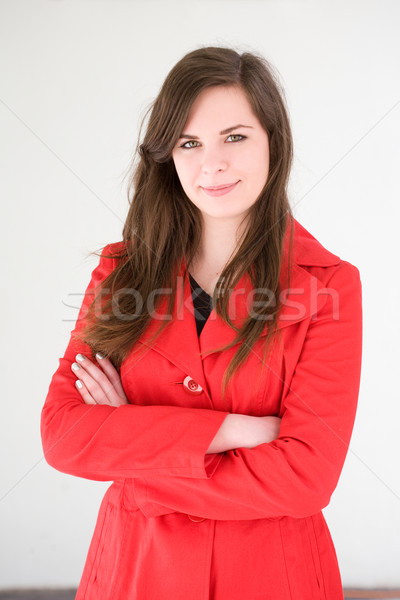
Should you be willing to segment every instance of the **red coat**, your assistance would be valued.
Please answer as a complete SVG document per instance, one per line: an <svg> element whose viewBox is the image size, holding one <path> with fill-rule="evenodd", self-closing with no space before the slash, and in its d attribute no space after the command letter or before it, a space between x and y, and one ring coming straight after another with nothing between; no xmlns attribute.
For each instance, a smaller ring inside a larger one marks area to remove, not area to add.
<svg viewBox="0 0 400 600"><path fill-rule="evenodd" d="M90 357L89 347L71 340L51 383L42 414L42 439L47 462L60 471L89 479L114 481L103 499L76 600L338 600L343 598L336 554L321 509L327 506L342 469L354 423L360 381L362 330L361 287L358 269L328 251L295 220L294 257L290 294L279 318L283 347L277 344L266 364L261 368L262 340L257 343L243 368L235 376L228 390L228 404L222 404L220 390L222 376L237 347L201 358L198 353L230 342L235 334L213 311L198 339L188 278L184 280L183 298L178 292L173 318L152 348L146 343L158 321L154 321L120 368L124 389L131 404L119 407L85 405L75 387L76 377L69 368L78 351ZM227 413L282 416L280 435L275 441L249 449L241 448L215 455L204 455ZM92 288L114 268L114 260L102 257L92 276L76 327L80 326ZM236 286L237 324L246 312L246 298L252 287L246 274ZM198 384L195 395L187 384L187 376ZM134 350L147 350L137 358Z"/></svg>

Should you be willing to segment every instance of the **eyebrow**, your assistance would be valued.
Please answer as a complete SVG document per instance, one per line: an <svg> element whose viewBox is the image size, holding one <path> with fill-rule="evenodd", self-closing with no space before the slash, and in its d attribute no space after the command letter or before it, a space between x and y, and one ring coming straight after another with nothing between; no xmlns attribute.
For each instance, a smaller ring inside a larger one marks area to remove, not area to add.
<svg viewBox="0 0 400 600"><path fill-rule="evenodd" d="M239 128L254 128L251 126L249 126L241 124L236 125L228 128L221 131L220 130L220 135L225 135ZM197 136L188 134L182 133L179 139L190 139L196 140L200 139Z"/></svg>

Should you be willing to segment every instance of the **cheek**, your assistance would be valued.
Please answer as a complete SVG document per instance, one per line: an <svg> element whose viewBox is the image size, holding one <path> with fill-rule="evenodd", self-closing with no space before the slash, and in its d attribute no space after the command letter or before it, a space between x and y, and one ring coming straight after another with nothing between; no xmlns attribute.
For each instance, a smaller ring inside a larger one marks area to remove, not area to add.
<svg viewBox="0 0 400 600"><path fill-rule="evenodd" d="M192 182L195 172L194 161L188 160L184 158L178 158L174 160L175 168L181 183L184 188Z"/></svg>
<svg viewBox="0 0 400 600"><path fill-rule="evenodd" d="M249 181L254 188L262 188L267 180L269 165L268 156L262 153L259 153L246 157L246 159L241 161L241 167L242 171L246 173Z"/></svg>

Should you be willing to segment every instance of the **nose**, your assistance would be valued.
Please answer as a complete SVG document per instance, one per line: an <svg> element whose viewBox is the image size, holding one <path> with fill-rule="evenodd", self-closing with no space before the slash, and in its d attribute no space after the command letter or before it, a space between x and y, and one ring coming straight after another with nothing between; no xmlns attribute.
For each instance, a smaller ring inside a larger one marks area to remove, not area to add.
<svg viewBox="0 0 400 600"><path fill-rule="evenodd" d="M204 148L203 152L202 169L203 173L208 175L216 173L220 171L225 171L228 165L227 160L220 148L209 148Z"/></svg>

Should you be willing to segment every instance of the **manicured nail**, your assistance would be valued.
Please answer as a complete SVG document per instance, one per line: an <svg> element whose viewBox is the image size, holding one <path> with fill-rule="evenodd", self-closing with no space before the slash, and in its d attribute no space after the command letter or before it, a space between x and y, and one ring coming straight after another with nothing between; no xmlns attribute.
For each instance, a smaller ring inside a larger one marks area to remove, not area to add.
<svg viewBox="0 0 400 600"><path fill-rule="evenodd" d="M81 354L77 354L76 356L76 360L80 361L81 362L83 361L85 357Z"/></svg>
<svg viewBox="0 0 400 600"><path fill-rule="evenodd" d="M80 368L80 367L75 361L71 366L71 367L74 371L78 371Z"/></svg>
<svg viewBox="0 0 400 600"><path fill-rule="evenodd" d="M98 352L97 354L96 352L96 358L100 360L104 358L104 355Z"/></svg>
<svg viewBox="0 0 400 600"><path fill-rule="evenodd" d="M77 380L75 384L78 389L81 389L83 386L81 381L79 380Z"/></svg>

